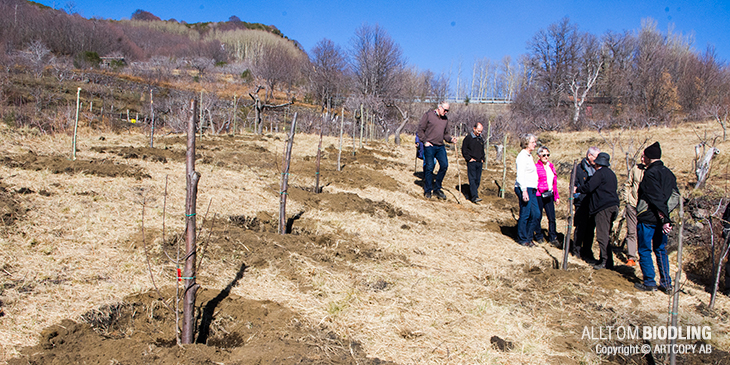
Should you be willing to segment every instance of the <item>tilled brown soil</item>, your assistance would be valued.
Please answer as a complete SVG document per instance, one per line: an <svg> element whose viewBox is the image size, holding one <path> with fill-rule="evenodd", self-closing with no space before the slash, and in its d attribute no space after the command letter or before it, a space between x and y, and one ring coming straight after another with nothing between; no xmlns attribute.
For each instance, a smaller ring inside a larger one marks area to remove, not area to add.
<svg viewBox="0 0 730 365"><path fill-rule="evenodd" d="M388 364L376 358L367 358L357 342L344 340L323 328L308 326L293 311L274 302L250 300L230 294L230 287L221 291L199 290L197 294L198 321L197 336L193 345L178 346L176 338L174 313L165 306L172 304L171 300L164 301L154 292L130 296L121 303L96 309L85 314L81 323L68 320L48 328L40 334L40 343L36 346L24 348L21 356L9 361L10 365L29 364L229 364ZM174 298L174 288L162 291L163 297Z"/></svg>

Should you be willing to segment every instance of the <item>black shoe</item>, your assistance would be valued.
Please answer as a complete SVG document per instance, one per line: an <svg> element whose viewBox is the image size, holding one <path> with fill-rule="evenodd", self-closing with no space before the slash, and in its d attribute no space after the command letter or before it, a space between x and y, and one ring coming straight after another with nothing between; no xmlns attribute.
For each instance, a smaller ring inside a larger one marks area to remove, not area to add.
<svg viewBox="0 0 730 365"><path fill-rule="evenodd" d="M429 199L431 199L432 195L430 192L425 192L424 194L424 198Z"/></svg>
<svg viewBox="0 0 730 365"><path fill-rule="evenodd" d="M606 265L605 260L594 265L593 268L595 270L606 269Z"/></svg>
<svg viewBox="0 0 730 365"><path fill-rule="evenodd" d="M562 248L562 245L556 240L552 240L548 243L551 243L549 244L556 248Z"/></svg>
<svg viewBox="0 0 730 365"><path fill-rule="evenodd" d="M442 200L446 200L447 198L445 194L444 194L442 190L435 190L434 193L438 199Z"/></svg>
<svg viewBox="0 0 730 365"><path fill-rule="evenodd" d="M635 283L635 288L641 291L652 292L657 290L657 287L655 286L647 286L642 283Z"/></svg>
<svg viewBox="0 0 730 365"><path fill-rule="evenodd" d="M673 287L670 285L669 287L665 287L660 285L660 286L657 287L657 289L663 292L668 295L671 295L673 290Z"/></svg>

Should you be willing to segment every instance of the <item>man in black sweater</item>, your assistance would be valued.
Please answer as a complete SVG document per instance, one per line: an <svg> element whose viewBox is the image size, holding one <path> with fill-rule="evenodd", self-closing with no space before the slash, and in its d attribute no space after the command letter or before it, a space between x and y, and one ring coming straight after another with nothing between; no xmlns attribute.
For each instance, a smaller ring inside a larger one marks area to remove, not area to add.
<svg viewBox="0 0 730 365"><path fill-rule="evenodd" d="M613 268L613 256L609 249L611 227L618 213L618 209L620 202L617 192L617 179L615 173L609 168L610 164L610 157L606 152L601 152L595 159L596 170L592 177L585 183L577 188L576 192L589 195L589 211L590 219L595 220L596 232L596 239L600 248L600 258L594 269Z"/></svg>
<svg viewBox="0 0 730 365"><path fill-rule="evenodd" d="M461 153L466 161L470 191L470 201L476 204L481 200L478 195L478 191L480 184L483 164L485 156L484 145L484 140L481 135L483 130L483 125L478 122L473 128L472 132L465 137L462 143Z"/></svg>
<svg viewBox="0 0 730 365"><path fill-rule="evenodd" d="M638 194L639 202L637 206L637 231L639 262L644 278L642 283L636 283L635 288L644 291L654 291L658 288L668 294L672 291L671 279L670 275L668 257L666 249L667 240L672 228L672 223L669 217L668 201L676 187L676 177L661 161L661 149L659 143L655 142L644 150L642 156L642 161L646 166L644 177L639 186ZM654 266L651 256L652 250L655 255L660 276L660 286L656 286ZM640 208L643 204L646 208Z"/></svg>

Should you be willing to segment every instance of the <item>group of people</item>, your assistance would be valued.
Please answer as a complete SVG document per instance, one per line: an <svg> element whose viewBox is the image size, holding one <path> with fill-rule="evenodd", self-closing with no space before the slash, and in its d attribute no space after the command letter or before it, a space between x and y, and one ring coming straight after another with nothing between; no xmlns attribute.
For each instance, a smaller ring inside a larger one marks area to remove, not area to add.
<svg viewBox="0 0 730 365"><path fill-rule="evenodd" d="M589 148L584 159L576 167L575 179L569 188L575 208L574 235L569 248L571 254L593 265L594 269L613 268L613 255L610 249L610 234L622 200L626 203L625 215L627 226L628 266L635 266L637 259L643 275L643 282L634 284L636 288L643 291L661 290L670 294L672 287L666 245L672 227L668 202L676 185L676 176L661 162L661 145L657 141L642 151L641 161L631 169L620 199L617 177L610 167L610 155L593 146ZM521 150L516 158L516 178L514 190L519 202L519 214L516 239L521 246L532 247L545 240L541 227L542 213L546 215L548 222L548 242L558 247L555 217L555 207L561 202L557 186L557 173L550 159L550 149L545 146L537 147L537 136L527 133L520 140ZM446 199L442 185L448 166L444 142L456 143L456 138L449 134L448 114L450 105L445 102L422 116L417 132L417 144L422 142L424 166L424 198L430 199L434 196L442 200ZM481 200L478 193L485 156L482 124L478 122L464 139L461 151L467 165L470 201L477 205ZM594 259L593 248L594 237L600 249L599 259ZM652 252L659 270L659 283L656 282ZM537 149L538 161L534 162L532 152ZM439 166L437 173L432 173L437 162Z"/></svg>
<svg viewBox="0 0 730 365"><path fill-rule="evenodd" d="M628 266L635 266L637 258L643 275L643 282L634 284L636 288L643 291L660 290L670 294L672 288L666 244L672 225L668 203L676 186L676 176L661 162L661 147L658 141L642 151L642 163L637 164L631 169L623 190L623 199L626 203L625 216L627 224L627 236ZM575 208L575 230L570 250L571 254L593 265L594 269L613 268L613 255L609 247L612 224L618 215L620 203L617 177L610 167L610 154L590 146L585 157L576 167L575 179L570 187ZM517 242L526 246L534 246L534 241L540 242L542 238L540 227L540 215L545 203L545 179L550 180L550 172L545 174L538 171L556 171L545 168L549 151L544 147L538 149L539 162L533 167L531 153L536 145L536 136L528 134L523 137L521 145L523 149L516 159L517 173L515 192L520 202L520 215L517 226ZM593 238L599 245L600 255L596 261L593 254ZM655 256L660 280L657 284L652 252ZM554 207L545 210L550 220L554 221ZM552 204L558 204L557 194L553 193ZM549 231L553 234L552 221ZM558 192L553 183L553 191ZM548 151L546 156L542 151Z"/></svg>

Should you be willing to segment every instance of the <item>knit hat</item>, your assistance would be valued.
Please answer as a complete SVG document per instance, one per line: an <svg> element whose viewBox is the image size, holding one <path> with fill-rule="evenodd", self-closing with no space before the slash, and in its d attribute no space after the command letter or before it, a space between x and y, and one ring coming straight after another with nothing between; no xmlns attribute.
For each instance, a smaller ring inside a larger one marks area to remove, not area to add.
<svg viewBox="0 0 730 365"><path fill-rule="evenodd" d="M655 143L651 145L644 150L644 154L647 158L652 159L660 159L661 157L661 148L659 142L655 142Z"/></svg>
<svg viewBox="0 0 730 365"><path fill-rule="evenodd" d="M606 167L610 166L610 156L609 154L605 152L600 152L594 161L595 165L606 166Z"/></svg>

